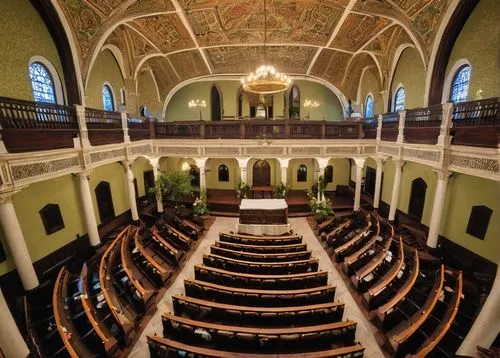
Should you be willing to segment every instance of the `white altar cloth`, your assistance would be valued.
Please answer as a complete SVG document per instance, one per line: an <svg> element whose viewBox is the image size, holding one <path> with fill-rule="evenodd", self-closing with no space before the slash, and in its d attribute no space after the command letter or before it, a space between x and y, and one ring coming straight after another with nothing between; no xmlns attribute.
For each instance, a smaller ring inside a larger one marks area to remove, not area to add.
<svg viewBox="0 0 500 358"><path fill-rule="evenodd" d="M274 210L285 209L288 207L285 199L242 199L240 206L240 210Z"/></svg>

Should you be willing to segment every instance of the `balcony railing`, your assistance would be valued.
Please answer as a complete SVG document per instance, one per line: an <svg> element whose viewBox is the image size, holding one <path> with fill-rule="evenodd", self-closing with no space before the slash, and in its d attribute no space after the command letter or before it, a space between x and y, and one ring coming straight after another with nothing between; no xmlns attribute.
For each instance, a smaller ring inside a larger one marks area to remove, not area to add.
<svg viewBox="0 0 500 358"><path fill-rule="evenodd" d="M80 136L84 145L87 137L91 145L98 145L122 142L127 139L126 132L133 141L151 139L291 139L376 139L386 141L429 144L446 143L461 145L490 147L497 148L499 141L500 117L498 109L498 98L452 104L435 105L427 108L413 109L401 112L381 114L378 118L358 119L350 119L339 121L302 121L286 119L272 120L253 119L245 120L160 122L142 118L127 118L126 113L110 112L96 109L39 103L0 97L0 134L8 152L19 152L66 148L73 148L76 138Z"/></svg>

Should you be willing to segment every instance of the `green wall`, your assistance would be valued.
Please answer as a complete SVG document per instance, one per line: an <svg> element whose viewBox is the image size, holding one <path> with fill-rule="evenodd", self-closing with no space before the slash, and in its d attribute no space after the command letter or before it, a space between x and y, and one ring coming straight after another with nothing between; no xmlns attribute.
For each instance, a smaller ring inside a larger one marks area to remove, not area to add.
<svg viewBox="0 0 500 358"><path fill-rule="evenodd" d="M348 185L349 181L349 159L343 159L339 158L337 159L330 159L328 164L333 166L333 182L328 184L327 185L326 190L331 191L336 190L337 185Z"/></svg>
<svg viewBox="0 0 500 358"><path fill-rule="evenodd" d="M120 69L116 60L112 53L108 50L103 50L97 57L91 70L85 94L87 107L99 109L103 109L102 88L105 82L109 82L114 94L115 111L120 111L121 99L120 89L124 87L124 81Z"/></svg>
<svg viewBox="0 0 500 358"><path fill-rule="evenodd" d="M169 121L190 120L199 120L199 108L194 109L188 108L188 101L197 99L206 101L207 107L201 108L202 120L211 120L210 97L210 93L213 83L217 86L222 94L223 115L224 119L234 119L237 114L237 94L241 84L237 81L205 81L190 84L182 88L175 93L167 106L165 119ZM334 93L324 86L314 82L299 80L293 83L300 88L301 109L301 116L304 120L310 113L310 119L315 120L338 120L343 119L343 114L340 102ZM273 98L273 110L275 118L282 117L285 110L285 102L283 94L276 94ZM319 102L321 107L308 109L303 108L303 104L306 99ZM243 95L243 116L248 118L249 114L248 99Z"/></svg>
<svg viewBox="0 0 500 358"><path fill-rule="evenodd" d="M138 194L139 198L147 194L145 190L144 181L144 172L150 171L153 170L153 169L148 160L143 157L140 157L136 159L132 165L132 170L133 174L137 181Z"/></svg>
<svg viewBox="0 0 500 358"><path fill-rule="evenodd" d="M495 97L500 95L500 81L499 70L500 66L499 57L500 33L499 25L500 21L500 8L498 0L481 0L478 4L465 24L455 44L451 53L446 71L446 76L448 76L453 65L460 59L466 59L470 61L472 67L468 99L472 100L476 98L476 93L479 89L483 89L483 98Z"/></svg>
<svg viewBox="0 0 500 358"><path fill-rule="evenodd" d="M138 97L139 107L146 105L149 110L155 118L161 118L163 109L163 103L160 101L158 101L158 93L155 84L154 79L150 71L146 71L139 73L137 80L138 82Z"/></svg>
<svg viewBox="0 0 500 358"><path fill-rule="evenodd" d="M383 113L383 99L380 93L381 89L379 88L379 84L373 69L364 72L361 80L360 87L360 98L358 98L359 104L362 105L363 110L362 115L365 116L366 104L366 100L369 94L373 95L374 103L374 116L380 113Z"/></svg>
<svg viewBox="0 0 500 358"><path fill-rule="evenodd" d="M205 174L206 184L207 189L235 189L237 185L240 180L240 171L238 163L235 159L227 158L217 158L215 159L208 159L205 165L205 167L207 170ZM218 167L223 164L229 168L229 182L218 182Z"/></svg>
<svg viewBox="0 0 500 358"><path fill-rule="evenodd" d="M29 61L32 56L38 55L46 58L55 66L64 89L64 81L62 68L56 47L43 21L28 0L1 0L0 5L0 12L2 19L0 23L0 42L2 48L0 52L0 96L29 100L33 100L32 92L28 70Z"/></svg>
<svg viewBox="0 0 500 358"><path fill-rule="evenodd" d="M420 55L416 49L409 47L403 51L396 67L391 86L392 101L391 106L391 112L394 104L394 97L395 91L400 83L404 86L406 92L405 105L405 109L421 108L424 104L425 82L426 73Z"/></svg>

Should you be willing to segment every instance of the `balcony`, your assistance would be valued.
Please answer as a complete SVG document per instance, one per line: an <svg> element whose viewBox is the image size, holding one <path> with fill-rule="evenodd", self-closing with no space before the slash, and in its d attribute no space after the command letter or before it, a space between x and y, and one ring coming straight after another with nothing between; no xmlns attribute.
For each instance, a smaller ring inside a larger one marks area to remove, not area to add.
<svg viewBox="0 0 500 358"><path fill-rule="evenodd" d="M425 108L382 114L378 118L356 119L348 119L337 121L262 120L258 119L240 120L227 120L214 122L202 121L184 121L164 122L154 121L144 118L128 118L126 113L110 112L78 106L64 106L32 102L0 97L0 132L7 151L12 153L67 148L73 148L75 141L79 137L87 139L92 146L125 142L127 133L131 141L154 139L250 139L264 140L279 139L369 139L393 142L434 145L444 138L452 144L459 145L497 148L499 140L500 116L498 110L498 98L452 104L437 105Z"/></svg>

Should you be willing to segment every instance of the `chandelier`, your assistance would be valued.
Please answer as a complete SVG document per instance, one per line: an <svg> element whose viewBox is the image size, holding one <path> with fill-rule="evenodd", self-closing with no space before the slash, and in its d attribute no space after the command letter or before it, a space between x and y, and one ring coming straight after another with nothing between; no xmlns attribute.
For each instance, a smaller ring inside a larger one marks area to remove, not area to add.
<svg viewBox="0 0 500 358"><path fill-rule="evenodd" d="M264 95L277 93L285 91L289 88L291 81L285 74L279 72L271 65L264 64L258 67L255 73L251 73L248 76L241 79L244 91ZM267 37L267 17L266 0L264 0L264 63L267 63L267 53L266 49Z"/></svg>

